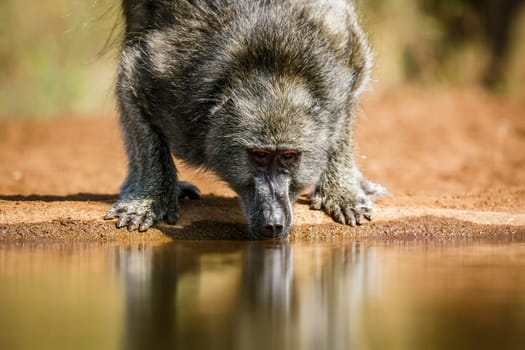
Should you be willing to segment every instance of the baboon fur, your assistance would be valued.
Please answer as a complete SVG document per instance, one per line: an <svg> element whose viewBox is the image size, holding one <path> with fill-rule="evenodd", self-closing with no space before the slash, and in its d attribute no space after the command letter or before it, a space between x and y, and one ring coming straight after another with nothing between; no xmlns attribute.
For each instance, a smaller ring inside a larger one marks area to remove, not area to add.
<svg viewBox="0 0 525 350"><path fill-rule="evenodd" d="M315 185L311 205L312 209L323 209L337 222L354 226L371 219L375 197L384 193L384 188L364 178L355 163L352 140L353 109L368 80L372 59L364 33L359 25L352 0L122 0L122 6L126 25L117 84L122 129L129 162L128 175L122 187L120 197L107 214L106 219L117 219L117 226L143 231L159 220L175 223L180 213L179 196L198 197L198 189L189 183L179 182L172 156L191 165L214 171L238 193L249 223L252 238L285 237L291 227L293 203L299 194L310 186ZM254 164L250 151L255 153L259 163Z"/></svg>

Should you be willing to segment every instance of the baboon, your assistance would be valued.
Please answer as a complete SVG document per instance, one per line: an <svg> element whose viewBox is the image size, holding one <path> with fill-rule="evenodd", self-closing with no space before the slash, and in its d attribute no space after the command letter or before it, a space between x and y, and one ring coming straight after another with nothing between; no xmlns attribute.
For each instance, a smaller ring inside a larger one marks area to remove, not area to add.
<svg viewBox="0 0 525 350"><path fill-rule="evenodd" d="M125 31L117 84L122 130L129 161L128 172L119 199L104 218L117 220L117 226L144 231L160 219L175 224L180 214L179 197L199 197L198 189L189 183L179 182L172 156L191 165L211 170L228 183L239 196L248 221L251 238L284 238L291 228L294 200L310 186L315 185L310 205L314 209L323 209L337 222L353 226L372 219L373 200L384 192L383 187L366 179L356 166L352 145L352 111L368 80L372 59L363 31L359 25L352 0L122 0L125 23Z"/></svg>

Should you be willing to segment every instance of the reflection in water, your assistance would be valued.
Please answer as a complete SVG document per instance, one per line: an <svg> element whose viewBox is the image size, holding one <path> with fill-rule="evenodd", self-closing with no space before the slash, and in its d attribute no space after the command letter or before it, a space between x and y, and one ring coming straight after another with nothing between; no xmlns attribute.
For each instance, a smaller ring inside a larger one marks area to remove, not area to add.
<svg viewBox="0 0 525 350"><path fill-rule="evenodd" d="M16 244L0 243L0 349L249 349L521 349L525 343L525 245L522 240L498 242L468 240L436 241L361 241L343 239L332 242L238 242L175 241L168 244Z"/></svg>
<svg viewBox="0 0 525 350"><path fill-rule="evenodd" d="M360 303L370 286L366 271L365 256L358 242L352 242L344 247L302 246L294 256L294 247L285 241L267 242L250 242L246 244L226 243L177 243L156 247L142 246L119 248L119 267L126 285L126 314L125 349L142 349L155 343L160 347L242 349L282 349L291 347L301 349L345 349L353 343L354 319Z"/></svg>

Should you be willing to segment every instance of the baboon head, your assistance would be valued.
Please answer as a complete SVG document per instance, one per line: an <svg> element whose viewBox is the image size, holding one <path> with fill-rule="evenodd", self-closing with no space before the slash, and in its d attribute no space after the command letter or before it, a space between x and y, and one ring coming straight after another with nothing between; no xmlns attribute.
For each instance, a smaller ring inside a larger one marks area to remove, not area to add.
<svg viewBox="0 0 525 350"><path fill-rule="evenodd" d="M256 78L247 79L225 93L222 100L211 112L211 127L208 134L207 151L208 163L238 194L249 223L250 234L255 238L282 238L288 235L292 222L293 204L297 196L308 186L317 182L326 163L330 130L327 123L328 113L325 113L302 83L285 78L277 79Z"/></svg>

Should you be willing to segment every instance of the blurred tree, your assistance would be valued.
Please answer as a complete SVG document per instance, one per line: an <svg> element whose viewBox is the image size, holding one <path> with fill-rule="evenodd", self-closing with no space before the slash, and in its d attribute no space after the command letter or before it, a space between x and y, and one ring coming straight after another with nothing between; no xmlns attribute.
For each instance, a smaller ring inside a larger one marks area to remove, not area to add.
<svg viewBox="0 0 525 350"><path fill-rule="evenodd" d="M443 34L437 51L442 59L446 59L459 46L478 37L482 39L488 49L490 56L482 78L483 83L488 87L493 88L501 84L508 56L510 36L512 27L520 6L525 3L525 0L420 0L423 12L432 17L441 24L440 28Z"/></svg>

